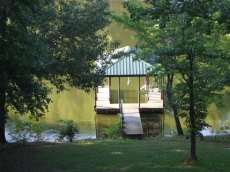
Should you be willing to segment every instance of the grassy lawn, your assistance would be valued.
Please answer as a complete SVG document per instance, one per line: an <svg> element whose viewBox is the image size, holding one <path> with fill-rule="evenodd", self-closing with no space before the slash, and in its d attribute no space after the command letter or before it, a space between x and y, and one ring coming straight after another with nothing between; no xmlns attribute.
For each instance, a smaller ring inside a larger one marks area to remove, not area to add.
<svg viewBox="0 0 230 172"><path fill-rule="evenodd" d="M35 172L39 171L44 172L97 172L118 172L122 171L139 172L160 171L158 172L176 171L174 172L183 171L189 171L222 172L230 172L230 137L228 136L215 138L213 137L205 138L203 141L197 140L197 153L198 161L193 163L185 161L188 156L189 158L190 150L190 141L184 137L162 138L157 138L138 140L130 140L86 141L81 141L70 144L71 143L29 143L25 145L15 144L11 144L0 146L0 172Z"/></svg>

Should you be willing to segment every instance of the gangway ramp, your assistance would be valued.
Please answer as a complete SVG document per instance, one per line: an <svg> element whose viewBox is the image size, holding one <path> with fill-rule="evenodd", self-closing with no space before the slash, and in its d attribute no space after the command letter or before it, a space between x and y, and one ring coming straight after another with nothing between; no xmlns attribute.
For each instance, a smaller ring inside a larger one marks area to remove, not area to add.
<svg viewBox="0 0 230 172"><path fill-rule="evenodd" d="M143 135L143 131L141 119L140 115L139 110L138 108L128 107L124 107L123 104L122 99L120 102L121 114L123 121L122 119L123 127L123 132L127 135Z"/></svg>

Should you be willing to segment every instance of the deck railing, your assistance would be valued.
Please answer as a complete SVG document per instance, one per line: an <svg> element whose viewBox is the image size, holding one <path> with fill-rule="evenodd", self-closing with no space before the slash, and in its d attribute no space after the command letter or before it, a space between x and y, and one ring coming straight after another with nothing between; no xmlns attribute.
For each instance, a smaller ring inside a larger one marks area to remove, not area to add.
<svg viewBox="0 0 230 172"><path fill-rule="evenodd" d="M121 98L119 101L119 107L120 111L121 123L122 131L123 133L124 123L124 118L123 105L123 101Z"/></svg>
<svg viewBox="0 0 230 172"><path fill-rule="evenodd" d="M123 118L123 101L124 100L120 99L119 104L120 113Z"/></svg>

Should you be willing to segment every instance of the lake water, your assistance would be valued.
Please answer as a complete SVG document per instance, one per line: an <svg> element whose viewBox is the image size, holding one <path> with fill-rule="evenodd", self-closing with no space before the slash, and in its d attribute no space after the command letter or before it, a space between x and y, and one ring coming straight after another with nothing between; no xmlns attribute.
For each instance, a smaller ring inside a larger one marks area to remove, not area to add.
<svg viewBox="0 0 230 172"><path fill-rule="evenodd" d="M79 89L72 88L70 91L57 94L55 90L51 97L53 101L49 106L49 112L38 121L43 124L46 130L44 134L44 140L48 141L52 141L58 138L58 134L57 130L59 126L57 122L56 122L59 118L64 119L71 119L75 121L79 127L79 134L77 135L77 139L95 139L99 132L101 128L108 127L110 122L114 122L118 119L116 115L101 114L97 115L94 111L94 91L88 94ZM173 117L169 112L164 114L152 114L142 115L142 122L145 135L149 137L156 136L169 136L173 134L176 130ZM229 104L230 100L230 96L226 94L224 97L225 103L226 106L219 111L214 105L210 105L209 109L211 113L206 120L212 127L206 130L201 131L205 135L213 135L218 133L221 126L224 126L230 123L230 108ZM126 30L119 26L115 23L112 23L107 29L109 33L109 38L111 41L118 40L122 41L120 47L128 46L135 46L135 41L133 38L133 32ZM124 84L120 87L125 94L125 96L123 96L124 102L136 102L138 95L137 86L138 88L137 78L132 78L129 87L125 87L125 84ZM123 0L110 0L110 6L111 10L115 11L120 14L124 11L122 4ZM116 102L117 89L116 79L114 79L113 98L112 102ZM10 113L11 120L13 121L20 116ZM6 135L8 142L12 139L7 135L9 128L7 125L6 131ZM19 117L24 120L28 120L28 115ZM127 78L122 78L120 82L126 83ZM185 126L182 121L182 127L186 130ZM142 95L141 101L144 101L144 97ZM144 84L144 79L141 83Z"/></svg>

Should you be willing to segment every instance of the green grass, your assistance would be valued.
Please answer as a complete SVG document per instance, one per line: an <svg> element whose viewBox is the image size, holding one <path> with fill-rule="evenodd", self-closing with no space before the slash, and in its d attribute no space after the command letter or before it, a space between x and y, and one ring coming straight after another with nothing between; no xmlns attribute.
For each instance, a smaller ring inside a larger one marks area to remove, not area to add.
<svg viewBox="0 0 230 172"><path fill-rule="evenodd" d="M169 171L182 172L186 171L225 172L230 171L230 136L226 137L216 138L205 138L204 141L197 141L197 153L198 161L194 163L186 162L185 159L190 155L190 141L184 137L164 138L157 138L138 140L85 141L81 141L70 144L71 143L28 143L27 145L11 144L5 145L0 147L0 171L5 172L15 172L20 171L25 172L29 171L60 172L105 172L118 172L123 171L138 172L161 171L159 172Z"/></svg>

